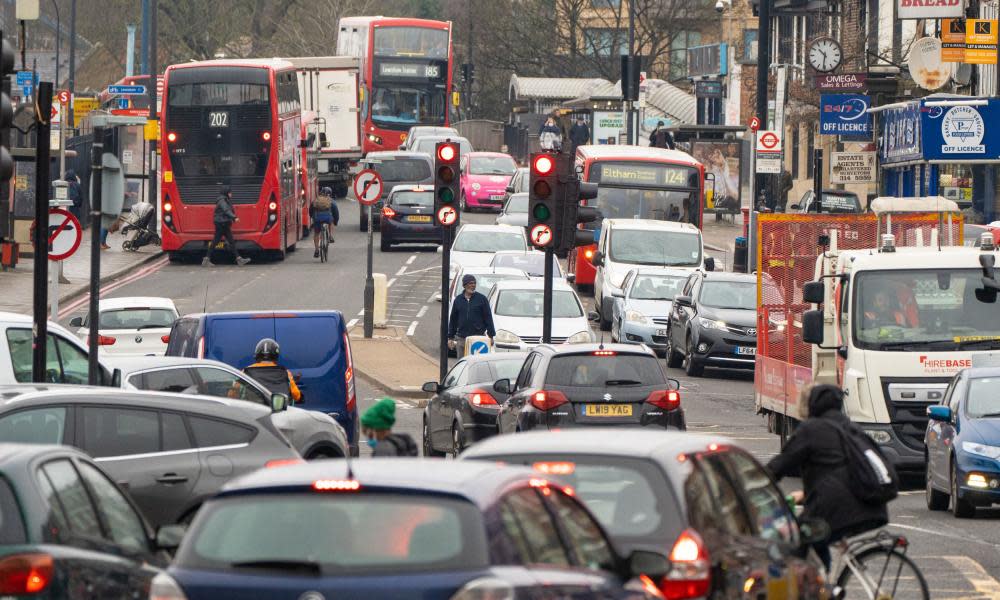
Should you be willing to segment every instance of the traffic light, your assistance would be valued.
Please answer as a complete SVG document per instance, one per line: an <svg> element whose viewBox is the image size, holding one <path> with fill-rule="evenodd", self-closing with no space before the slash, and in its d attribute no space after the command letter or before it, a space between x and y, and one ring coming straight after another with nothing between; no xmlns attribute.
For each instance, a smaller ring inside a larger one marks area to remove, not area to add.
<svg viewBox="0 0 1000 600"><path fill-rule="evenodd" d="M567 252L579 246L594 244L593 231L578 228L579 224L590 223L602 219L602 215L598 208L591 206L581 206L581 201L593 200L598 196L598 183L583 182L575 174L567 183L564 203L562 213L562 232L560 236L558 250L562 252Z"/></svg>
<svg viewBox="0 0 1000 600"><path fill-rule="evenodd" d="M14 174L14 162L10 151L11 143L11 130L13 123L13 105L10 97L11 85L11 79L14 74L14 50L4 38L0 44L0 95L0 181L8 181Z"/></svg>
<svg viewBox="0 0 1000 600"><path fill-rule="evenodd" d="M436 143L435 156L435 189L434 204L435 218L438 224L447 227L457 226L459 219L459 207L458 203L459 187L459 147L457 143L446 141Z"/></svg>
<svg viewBox="0 0 1000 600"><path fill-rule="evenodd" d="M561 155L548 153L532 153L530 157L529 200L529 211L528 230L531 243L538 248L557 247L556 237L560 223L558 205L562 190L558 176Z"/></svg>

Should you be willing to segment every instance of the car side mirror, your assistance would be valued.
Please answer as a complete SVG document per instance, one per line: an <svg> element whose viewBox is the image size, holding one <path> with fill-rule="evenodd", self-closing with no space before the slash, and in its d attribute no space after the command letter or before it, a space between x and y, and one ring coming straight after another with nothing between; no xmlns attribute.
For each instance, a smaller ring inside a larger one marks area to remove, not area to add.
<svg viewBox="0 0 1000 600"><path fill-rule="evenodd" d="M593 266L598 267L604 265L604 256L602 252L598 251L593 254L590 261Z"/></svg>
<svg viewBox="0 0 1000 600"><path fill-rule="evenodd" d="M437 381L430 381L423 384L421 390L428 393L435 394L440 391L441 387Z"/></svg>
<svg viewBox="0 0 1000 600"><path fill-rule="evenodd" d="M505 378L495 381L493 385L493 390L499 393L508 395L512 393L512 388L510 379Z"/></svg>
<svg viewBox="0 0 1000 600"><path fill-rule="evenodd" d="M590 311L587 315L588 321L592 322L596 322L600 321L600 314L595 311Z"/></svg>
<svg viewBox="0 0 1000 600"><path fill-rule="evenodd" d="M624 291L618 290L613 290L611 296L617 298L625 298L625 294Z"/></svg>
<svg viewBox="0 0 1000 600"><path fill-rule="evenodd" d="M952 418L952 412L950 406L938 405L932 405L927 408L927 414L930 420L945 422L950 422Z"/></svg>
<svg viewBox="0 0 1000 600"><path fill-rule="evenodd" d="M83 325L83 319L80 315L76 317L72 318L69 324L72 327L82 327Z"/></svg>
<svg viewBox="0 0 1000 600"><path fill-rule="evenodd" d="M706 271L710 272L715 271L716 266L714 257L706 257L704 263Z"/></svg>
<svg viewBox="0 0 1000 600"><path fill-rule="evenodd" d="M814 281L804 284L803 289L803 300L808 303L815 304L820 304L824 303L825 287L823 281Z"/></svg>
<svg viewBox="0 0 1000 600"><path fill-rule="evenodd" d="M186 526L174 524L161 526L157 528L154 541L156 549L165 551L172 552L178 548L186 532Z"/></svg>
<svg viewBox="0 0 1000 600"><path fill-rule="evenodd" d="M671 569L671 565L667 557L660 553L641 550L636 550L629 556L628 560L629 576L634 577L645 576L654 580L659 580L668 574Z"/></svg>
<svg viewBox="0 0 1000 600"><path fill-rule="evenodd" d="M287 395L280 393L273 393L271 396L271 408L274 413L286 411L289 404L289 398Z"/></svg>
<svg viewBox="0 0 1000 600"><path fill-rule="evenodd" d="M692 302L692 298L689 296L676 296L673 301L674 304L681 307L690 308L693 306Z"/></svg>
<svg viewBox="0 0 1000 600"><path fill-rule="evenodd" d="M823 343L824 333L824 319L822 310L810 310L804 312L802 316L802 338L805 343L819 345Z"/></svg>
<svg viewBox="0 0 1000 600"><path fill-rule="evenodd" d="M436 249L436 253L438 254L442 254L443 252L443 246L438 246Z"/></svg>
<svg viewBox="0 0 1000 600"><path fill-rule="evenodd" d="M515 191L515 189L511 186L508 185L505 189L506 192L509 193L514 193Z"/></svg>
<svg viewBox="0 0 1000 600"><path fill-rule="evenodd" d="M799 520L799 534L800 544L805 547L821 542L829 538L831 530L826 521L822 519L813 519L808 518Z"/></svg>

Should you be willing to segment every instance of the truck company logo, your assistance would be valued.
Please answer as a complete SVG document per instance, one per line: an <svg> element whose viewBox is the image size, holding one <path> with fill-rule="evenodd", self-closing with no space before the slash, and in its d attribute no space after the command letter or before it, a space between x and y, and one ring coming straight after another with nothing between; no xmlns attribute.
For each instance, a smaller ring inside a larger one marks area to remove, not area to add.
<svg viewBox="0 0 1000 600"><path fill-rule="evenodd" d="M980 114L974 107L966 106L954 106L947 112L942 120L941 129L944 142L942 153L985 153L985 146L981 144L985 131L984 121Z"/></svg>
<svg viewBox="0 0 1000 600"><path fill-rule="evenodd" d="M940 359L930 358L925 355L919 355L919 362L923 367L925 372L929 373L933 372L937 373L956 372L961 369L972 367L972 359Z"/></svg>

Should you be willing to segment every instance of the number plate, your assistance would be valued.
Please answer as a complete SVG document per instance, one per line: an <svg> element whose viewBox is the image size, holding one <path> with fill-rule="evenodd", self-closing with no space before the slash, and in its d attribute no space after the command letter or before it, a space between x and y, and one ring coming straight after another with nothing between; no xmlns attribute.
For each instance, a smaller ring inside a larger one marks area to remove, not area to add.
<svg viewBox="0 0 1000 600"><path fill-rule="evenodd" d="M408 222L427 223L431 222L431 217L427 215L417 215L413 216L408 216L407 219Z"/></svg>
<svg viewBox="0 0 1000 600"><path fill-rule="evenodd" d="M606 417L611 417L632 416L632 404L586 404L584 412L585 416Z"/></svg>
<svg viewBox="0 0 1000 600"><path fill-rule="evenodd" d="M490 194L489 199L493 201L501 201L503 200L505 196L503 195L491 195Z"/></svg>
<svg viewBox="0 0 1000 600"><path fill-rule="evenodd" d="M656 329L654 335L659 336L667 336L668 334L668 330L666 329Z"/></svg>
<svg viewBox="0 0 1000 600"><path fill-rule="evenodd" d="M735 347L735 354L740 355L748 355L752 356L756 355L756 347Z"/></svg>

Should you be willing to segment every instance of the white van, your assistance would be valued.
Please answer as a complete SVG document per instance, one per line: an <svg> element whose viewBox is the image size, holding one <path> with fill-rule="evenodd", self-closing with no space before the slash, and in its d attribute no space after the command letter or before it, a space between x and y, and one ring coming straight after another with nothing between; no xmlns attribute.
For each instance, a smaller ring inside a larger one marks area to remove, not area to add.
<svg viewBox="0 0 1000 600"><path fill-rule="evenodd" d="M32 349L33 333L33 321L30 316L7 312L0 312L0 385L32 382L33 353ZM88 350L72 333L54 322L48 321L48 343L46 353L46 383L87 384L89 367ZM113 371L102 363L101 368L101 383L107 385L112 383Z"/></svg>
<svg viewBox="0 0 1000 600"><path fill-rule="evenodd" d="M597 250L591 260L595 267L594 294L596 309L600 316L601 330L610 330L614 302L613 297L622 293L621 286L627 273L638 266L647 267L668 267L672 269L713 271L715 266L713 257L705 257L701 231L694 224L670 221L639 219L603 219Z"/></svg>

